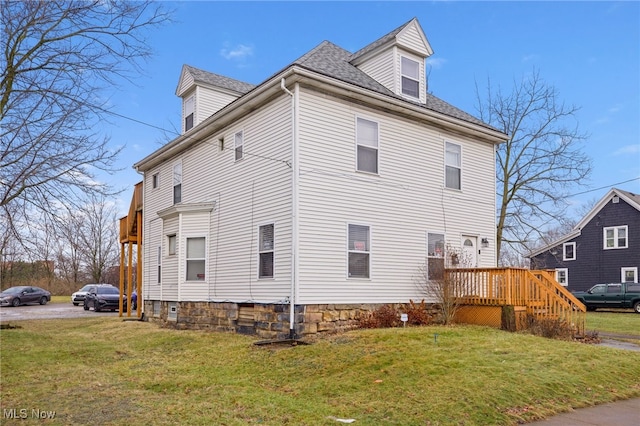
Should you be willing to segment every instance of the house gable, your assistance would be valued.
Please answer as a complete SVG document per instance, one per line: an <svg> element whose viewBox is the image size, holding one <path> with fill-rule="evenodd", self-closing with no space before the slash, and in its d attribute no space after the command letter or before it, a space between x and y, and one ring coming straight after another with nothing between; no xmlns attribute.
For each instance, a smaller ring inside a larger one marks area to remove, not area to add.
<svg viewBox="0 0 640 426"><path fill-rule="evenodd" d="M426 92L427 88L425 59L434 52L416 18L415 18L353 54L350 59L350 63L363 71L382 84L393 93L413 102L426 103L427 99Z"/></svg>
<svg viewBox="0 0 640 426"><path fill-rule="evenodd" d="M535 269L553 269L566 271L569 289L583 291L598 283L623 281L622 275L625 270L632 269L636 270L635 281L639 278L637 272L640 268L640 196L614 188L608 192L576 226L573 231L562 238L530 254L531 267ZM567 256L567 250L573 253L573 258Z"/></svg>
<svg viewBox="0 0 640 426"><path fill-rule="evenodd" d="M182 133L184 133L197 125L227 105L253 89L254 85L202 70L185 64L182 69L175 94L182 99Z"/></svg>

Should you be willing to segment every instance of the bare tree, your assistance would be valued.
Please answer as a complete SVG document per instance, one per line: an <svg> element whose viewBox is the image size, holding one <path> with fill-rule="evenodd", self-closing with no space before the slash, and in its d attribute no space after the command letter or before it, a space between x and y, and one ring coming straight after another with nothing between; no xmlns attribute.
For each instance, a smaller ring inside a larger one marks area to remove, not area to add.
<svg viewBox="0 0 640 426"><path fill-rule="evenodd" d="M108 271L113 267L119 264L119 225L116 206L110 203L103 197L96 198L92 197L83 210L84 218L82 225L77 234L82 246L82 256L87 273L95 283L104 283Z"/></svg>
<svg viewBox="0 0 640 426"><path fill-rule="evenodd" d="M2 57L0 83L0 206L14 230L24 224L13 220L15 211L31 212L36 209L55 216L62 206L74 204L78 196L85 193L108 194L113 190L107 184L96 182L97 171L113 172L117 151L108 146L108 138L95 131L95 124L108 118L108 90L124 79L131 80L142 71L142 62L151 55L150 48L145 39L146 31L168 21L168 14L159 6L149 1L94 0L90 1L50 0L46 1L3 1L0 5L0 44Z"/></svg>
<svg viewBox="0 0 640 426"><path fill-rule="evenodd" d="M542 232L563 217L567 207L567 196L570 188L580 185L591 174L591 159L582 151L582 143L587 137L579 131L575 120L578 107L566 105L560 101L557 90L544 81L535 69L532 74L515 83L512 92L504 95L499 88L495 93L488 82L486 98L482 100L477 87L476 92L480 118L510 136L506 143L499 145L496 158L498 207L497 218L497 255L500 263L505 260L501 256L505 244L519 254L529 251L529 247L537 242Z"/></svg>
<svg viewBox="0 0 640 426"><path fill-rule="evenodd" d="M448 274L446 269L464 267L469 267L472 260L465 256L463 252L449 245L444 248L441 248L441 257L430 257L427 262L418 269L418 273L415 278L415 282L420 292L429 298L436 301L440 307L442 318L442 322L446 325L453 324L458 309L464 302L463 296L467 295L467 284L462 275L458 274Z"/></svg>

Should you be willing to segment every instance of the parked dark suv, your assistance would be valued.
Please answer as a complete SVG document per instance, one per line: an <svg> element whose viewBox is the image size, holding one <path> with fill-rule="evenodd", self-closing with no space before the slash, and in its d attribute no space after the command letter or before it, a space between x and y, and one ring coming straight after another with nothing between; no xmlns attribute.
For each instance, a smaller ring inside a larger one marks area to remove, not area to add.
<svg viewBox="0 0 640 426"><path fill-rule="evenodd" d="M110 286L115 287L110 284L86 284L79 290L73 293L71 297L71 302L72 302L74 306L78 306L80 303L84 303L84 300L87 293L93 286Z"/></svg>
<svg viewBox="0 0 640 426"><path fill-rule="evenodd" d="M84 306L84 310L88 310L93 307L94 311L98 312L102 310L108 310L115 311L119 309L120 292L118 288L111 286L92 286L85 295ZM126 311L126 298L123 298L123 311Z"/></svg>

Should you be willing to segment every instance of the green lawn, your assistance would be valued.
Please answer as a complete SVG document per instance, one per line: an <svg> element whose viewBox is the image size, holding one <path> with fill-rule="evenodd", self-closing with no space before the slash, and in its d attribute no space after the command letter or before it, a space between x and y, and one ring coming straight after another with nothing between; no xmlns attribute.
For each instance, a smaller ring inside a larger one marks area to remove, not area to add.
<svg viewBox="0 0 640 426"><path fill-rule="evenodd" d="M586 316L586 327L587 331L593 331L609 333L637 335L640 339L640 315L630 310L616 310L588 312Z"/></svg>
<svg viewBox="0 0 640 426"><path fill-rule="evenodd" d="M0 330L2 378L0 392L3 410L18 409L56 411L55 419L46 424L73 424L236 425L255 424L278 425L337 425L335 418L354 419L358 425L516 424L549 416L576 407L640 396L640 353L472 326L406 328L357 331L335 335L309 345L266 347L253 346L254 338L232 334L168 330L151 323L102 317L98 318L15 322L22 328ZM12 420L3 417L1 424L42 424L42 419ZM610 365L616 365L616 374L611 374Z"/></svg>

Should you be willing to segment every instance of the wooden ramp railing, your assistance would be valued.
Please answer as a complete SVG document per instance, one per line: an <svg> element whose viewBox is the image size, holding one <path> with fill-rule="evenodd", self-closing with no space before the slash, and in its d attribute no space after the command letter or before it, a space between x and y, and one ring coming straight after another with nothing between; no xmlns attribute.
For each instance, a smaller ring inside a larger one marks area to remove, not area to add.
<svg viewBox="0 0 640 426"><path fill-rule="evenodd" d="M532 270L517 268L460 268L460 269L446 269L447 279L457 283L456 288L457 297L461 298L464 304L485 306L508 305L526 308L526 313L538 319L562 319L572 326L576 334L583 335L586 309L580 301L556 281L549 272L540 270Z"/></svg>

